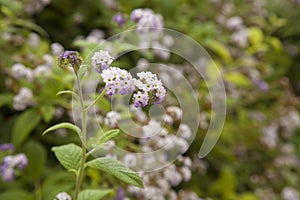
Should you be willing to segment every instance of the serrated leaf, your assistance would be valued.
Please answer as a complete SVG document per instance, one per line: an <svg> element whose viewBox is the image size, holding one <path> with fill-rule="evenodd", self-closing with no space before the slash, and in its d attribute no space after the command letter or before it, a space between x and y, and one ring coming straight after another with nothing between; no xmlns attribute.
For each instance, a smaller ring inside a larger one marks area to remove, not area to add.
<svg viewBox="0 0 300 200"><path fill-rule="evenodd" d="M108 195L114 192L113 190L102 190L90 189L86 189L88 190L84 190L80 192L78 196L78 200L99 200Z"/></svg>
<svg viewBox="0 0 300 200"><path fill-rule="evenodd" d="M101 144L107 142L109 140L110 140L115 137L120 133L120 130L118 129L113 129L111 130L110 130L104 133L103 136L102 135L99 139L99 144Z"/></svg>
<svg viewBox="0 0 300 200"><path fill-rule="evenodd" d="M143 185L141 177L135 172L129 169L122 163L114 159L104 157L102 158L98 158L88 162L86 165L87 166L100 170L109 174L112 175L128 184L143 188Z"/></svg>
<svg viewBox="0 0 300 200"><path fill-rule="evenodd" d="M80 137L81 133L81 129L75 125L71 123L67 122L62 122L64 123L60 123L53 126L49 128L42 133L42 135L44 135L49 132L52 131L62 128L70 129L71 130L78 134Z"/></svg>
<svg viewBox="0 0 300 200"><path fill-rule="evenodd" d="M38 125L41 120L41 115L34 109L29 109L21 114L17 119L14 125L12 133L12 143L16 146L20 145L28 136L33 129Z"/></svg>
<svg viewBox="0 0 300 200"><path fill-rule="evenodd" d="M82 156L82 148L74 144L66 144L68 145L57 146L59 147L54 147L51 149L55 154L55 155L61 164L69 171L71 171L75 173L76 174L78 169L79 169Z"/></svg>

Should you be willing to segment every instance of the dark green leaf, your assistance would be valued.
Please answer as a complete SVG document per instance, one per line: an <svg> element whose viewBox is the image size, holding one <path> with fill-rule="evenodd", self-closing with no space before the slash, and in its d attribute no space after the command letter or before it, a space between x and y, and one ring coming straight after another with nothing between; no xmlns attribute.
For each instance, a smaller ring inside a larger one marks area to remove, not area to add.
<svg viewBox="0 0 300 200"><path fill-rule="evenodd" d="M12 134L12 143L16 146L20 145L28 136L33 129L38 125L41 120L41 117L39 113L34 109L29 109L20 115L17 119L14 126Z"/></svg>
<svg viewBox="0 0 300 200"><path fill-rule="evenodd" d="M40 144L37 142L33 142L33 141L26 144L24 151L24 152L28 158L29 162L28 161L28 165L26 168L26 174L34 180L39 180L43 172L46 161L46 151L44 147Z"/></svg>

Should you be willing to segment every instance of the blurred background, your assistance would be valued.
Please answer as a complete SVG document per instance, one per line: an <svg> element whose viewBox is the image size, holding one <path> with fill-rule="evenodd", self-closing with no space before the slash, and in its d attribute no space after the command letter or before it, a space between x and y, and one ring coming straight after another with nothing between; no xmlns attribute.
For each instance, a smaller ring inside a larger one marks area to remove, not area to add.
<svg viewBox="0 0 300 200"><path fill-rule="evenodd" d="M209 96L205 83L197 83L196 87L200 95L201 120L197 137L184 156L189 157L192 163L189 168L191 174L187 181L182 181L168 187L176 193L175 197L165 196L164 199L174 199L267 200L300 200L300 126L299 106L300 84L300 0L242 0L154 0L150 1L138 0L127 1L123 0L0 0L0 139L0 143L13 143L14 150L0 151L0 159L9 154L24 152L28 158L29 162L25 170L16 172L14 181L0 181L0 199L52 199L59 190L71 191L73 184L73 176L62 170L49 148L69 142L79 143L77 137L62 130L42 138L41 133L48 127L58 122L72 121L70 102L70 97L66 96L59 97L55 94L62 89L71 89L73 84L73 75L58 68L56 64L57 56L65 50L73 49L81 52L84 59L89 50L100 41L135 25L130 19L130 13L137 8L150 8L155 13L162 16L164 27L176 30L189 36L198 42L207 50L222 73L227 95L227 112L225 124L220 139L210 154L202 159L198 159L198 152L206 132L211 114ZM94 171L89 171L85 187L122 189L129 199L156 199L138 195L123 185ZM162 60L166 63L183 65L175 56L167 57L152 55L141 56L130 55L129 59L120 62L128 69L144 57L150 62ZM100 108L103 119L110 108L108 99ZM120 13L126 22L122 27L112 17ZM113 199L119 197L116 192L106 199ZM187 70L184 76L192 78L193 74ZM157 185L158 179L147 184Z"/></svg>

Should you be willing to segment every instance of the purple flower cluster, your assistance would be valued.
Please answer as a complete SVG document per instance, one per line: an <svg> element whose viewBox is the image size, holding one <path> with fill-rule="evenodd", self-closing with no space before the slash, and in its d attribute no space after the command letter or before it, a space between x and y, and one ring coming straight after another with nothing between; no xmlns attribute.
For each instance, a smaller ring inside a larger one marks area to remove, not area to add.
<svg viewBox="0 0 300 200"><path fill-rule="evenodd" d="M15 169L16 167L21 170L23 170L28 164L28 160L25 154L21 153L14 156L9 155L9 156L4 157L0 166L0 175L2 176L2 180L6 182L9 182L14 180L15 174Z"/></svg>
<svg viewBox="0 0 300 200"><path fill-rule="evenodd" d="M136 23L137 23L137 31L140 32L148 32L149 29L153 31L163 28L163 19L161 15L157 14L156 14L150 9L143 9L139 8L132 11L130 16L132 21Z"/></svg>
<svg viewBox="0 0 300 200"><path fill-rule="evenodd" d="M82 62L82 59L77 51L72 51L68 50L66 51L58 57L58 63L59 67L63 68L69 65L71 65L74 70L77 71L79 68Z"/></svg>
<svg viewBox="0 0 300 200"><path fill-rule="evenodd" d="M4 144L0 144L0 151L14 151L14 149L15 149L13 145L9 143L2 143Z"/></svg>
<svg viewBox="0 0 300 200"><path fill-rule="evenodd" d="M113 16L113 19L116 23L118 25L121 27L123 27L123 25L124 25L126 21L123 15L121 14L117 14Z"/></svg>
<svg viewBox="0 0 300 200"><path fill-rule="evenodd" d="M96 72L101 73L103 69L104 70L107 69L112 62L113 62L114 58L110 55L108 51L106 51L100 50L99 52L95 52L92 58L92 65L94 68Z"/></svg>

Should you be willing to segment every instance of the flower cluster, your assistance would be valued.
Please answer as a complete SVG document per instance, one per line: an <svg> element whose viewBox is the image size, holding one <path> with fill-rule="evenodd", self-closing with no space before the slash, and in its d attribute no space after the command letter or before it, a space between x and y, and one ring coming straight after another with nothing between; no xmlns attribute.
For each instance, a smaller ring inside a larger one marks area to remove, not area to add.
<svg viewBox="0 0 300 200"><path fill-rule="evenodd" d="M137 75L138 79L135 79L135 84L137 91L133 96L134 100L134 103L135 107L143 107L149 104L149 98L152 102L150 103L158 104L162 102L165 98L166 91L162 84L163 83L159 80L158 80L156 75L150 72L139 72L141 73L137 73Z"/></svg>
<svg viewBox="0 0 300 200"><path fill-rule="evenodd" d="M100 50L99 52L95 52L95 53L92 58L92 65L94 68L96 72L101 73L101 71L107 69L111 63L112 63L114 58L110 55L108 51L106 51Z"/></svg>
<svg viewBox="0 0 300 200"><path fill-rule="evenodd" d="M65 192L61 192L56 195L54 200L72 200L71 196L67 193Z"/></svg>
<svg viewBox="0 0 300 200"><path fill-rule="evenodd" d="M15 97L14 95L13 102L13 108L16 110L23 110L27 108L27 107L32 105L33 103L33 96L32 91L28 88L22 87L19 92Z"/></svg>
<svg viewBox="0 0 300 200"><path fill-rule="evenodd" d="M28 81L30 82L33 81L33 73L31 69L26 67L22 64L21 63L17 63L13 65L11 70L12 74L13 77L17 79L24 78Z"/></svg>
<svg viewBox="0 0 300 200"><path fill-rule="evenodd" d="M120 94L124 95L127 94L131 94L134 90L134 82L132 77L130 73L123 69L121 69L117 67L111 67L104 70L103 71L101 75L101 76L106 84L105 89L106 89L109 96L111 96L115 94Z"/></svg>
<svg viewBox="0 0 300 200"><path fill-rule="evenodd" d="M69 65L71 65L75 72L78 71L79 68L82 62L82 59L77 51L70 51L68 50L66 51L58 57L58 63L59 67L63 68Z"/></svg>
<svg viewBox="0 0 300 200"><path fill-rule="evenodd" d="M104 83L106 84L105 87L109 96L116 94L123 94L121 95L132 94L134 91L133 97L134 107L143 107L151 103L158 104L162 102L165 99L166 91L161 82L156 75L150 72L143 72L137 73L138 79L132 78L131 74L127 71L123 69L116 67L109 67L114 58L106 51L101 50L95 53L92 58L92 64L96 72L100 73Z"/></svg>
<svg viewBox="0 0 300 200"><path fill-rule="evenodd" d="M0 175L2 176L2 180L6 182L9 182L14 180L15 174L15 169L16 167L22 170L27 166L28 162L26 155L22 153L12 156L11 155L4 157L0 166Z"/></svg>
<svg viewBox="0 0 300 200"><path fill-rule="evenodd" d="M139 8L132 11L130 16L132 21L136 23L137 23L137 31L140 32L148 32L149 30L154 31L163 28L163 19L161 15L157 14L156 14L150 9L143 9Z"/></svg>

